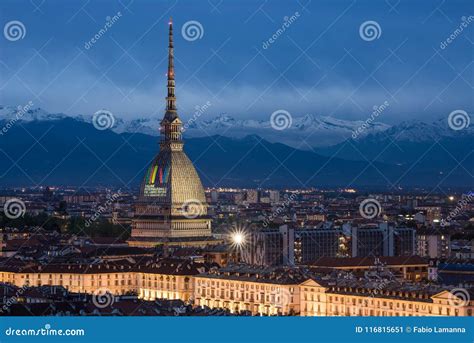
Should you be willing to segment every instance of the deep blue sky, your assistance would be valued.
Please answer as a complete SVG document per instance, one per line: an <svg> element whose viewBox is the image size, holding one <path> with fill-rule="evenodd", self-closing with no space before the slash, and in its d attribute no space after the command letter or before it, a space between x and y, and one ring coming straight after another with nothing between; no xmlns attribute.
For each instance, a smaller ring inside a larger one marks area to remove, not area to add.
<svg viewBox="0 0 474 343"><path fill-rule="evenodd" d="M127 0L115 1L3 0L0 5L0 27L12 20L20 20L27 27L24 39L12 42L0 36L0 103L6 105L25 104L29 101L51 112L62 112L70 114L92 114L103 107L117 115L129 118L150 115L160 115L164 106L167 34L167 23L170 16L174 18L178 107L182 116L189 118L195 107L210 101L212 105L205 115L211 117L224 112L238 118L268 118L276 109L286 109L295 116L319 114L348 119L366 119L373 106L388 101L391 107L378 120L389 123L414 118L427 120L444 116L458 108L473 113L474 69L473 65L474 21L444 50L439 46L462 22L461 16L474 15L474 3L469 0L431 1L426 0L308 1L179 1ZM181 26L190 19L202 23L204 33L203 38L190 42L182 38ZM359 25L368 20L377 21L383 33L377 40L366 42L359 35ZM123 16L88 50L83 47L105 24L107 16L112 16L120 11ZM261 45L282 26L285 16L291 16L299 12L299 18L266 50Z"/></svg>

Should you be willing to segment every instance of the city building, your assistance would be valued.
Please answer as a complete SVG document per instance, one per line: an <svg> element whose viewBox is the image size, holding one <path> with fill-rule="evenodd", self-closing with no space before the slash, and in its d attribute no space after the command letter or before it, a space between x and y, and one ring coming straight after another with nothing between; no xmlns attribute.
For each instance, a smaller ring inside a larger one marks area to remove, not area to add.
<svg viewBox="0 0 474 343"><path fill-rule="evenodd" d="M231 313L248 311L254 315L296 315L300 312L299 307L299 285L305 278L299 271L286 268L267 268L242 265L223 268L195 276L195 305L200 306L206 306L212 308L230 309Z"/></svg>
<svg viewBox="0 0 474 343"><path fill-rule="evenodd" d="M247 203L251 204L255 204L259 202L259 191L254 189L249 189L251 190L247 190L246 195L246 199Z"/></svg>
<svg viewBox="0 0 474 343"><path fill-rule="evenodd" d="M421 229L416 231L417 239L417 253L419 256L433 258L449 258L451 255L451 245L450 234L446 232L441 231L432 229Z"/></svg>
<svg viewBox="0 0 474 343"><path fill-rule="evenodd" d="M389 237L390 241L389 246L389 256L410 256L415 255L417 250L416 241L416 230L412 228L398 227L394 228L390 228Z"/></svg>
<svg viewBox="0 0 474 343"><path fill-rule="evenodd" d="M391 257L355 257L343 258L321 257L307 264L306 267L324 272L330 272L334 270L338 270L351 273L355 275L362 276L380 267L390 272L392 276L401 279L413 281L429 280L429 275L430 265L427 259L417 256L403 257L393 256Z"/></svg>
<svg viewBox="0 0 474 343"><path fill-rule="evenodd" d="M470 300L463 302L447 289L417 287L413 285L402 285L395 283L389 283L381 285L369 285L353 280L341 281L334 285L310 279L300 285L300 302L301 316L473 316L474 302ZM457 305L459 300L464 306Z"/></svg>
<svg viewBox="0 0 474 343"><path fill-rule="evenodd" d="M355 257L359 256L363 257L368 256L411 256L416 254L416 232L414 228L400 227L394 227L385 222L380 224L376 227L352 227L352 238L351 242L352 246L352 256Z"/></svg>
<svg viewBox="0 0 474 343"><path fill-rule="evenodd" d="M246 240L242 247L241 258L242 262L253 265L264 266L277 266L287 264L292 264L294 261L294 230L288 228L288 226L282 226L279 228L259 228L246 233Z"/></svg>
<svg viewBox="0 0 474 343"><path fill-rule="evenodd" d="M132 223L132 232L129 242L130 246L153 246L163 244L178 245L203 246L216 243L211 234L211 220L207 213L208 209L205 193L200 179L192 163L183 150L182 121L178 115L176 106L174 61L173 30L172 22L170 21L169 32L168 61L166 111L161 124L161 134L160 151L148 168L142 183L138 200L135 206L135 213Z"/></svg>
<svg viewBox="0 0 474 343"><path fill-rule="evenodd" d="M280 201L280 191L276 190L270 190L269 193L269 197L270 203L279 203Z"/></svg>
<svg viewBox="0 0 474 343"><path fill-rule="evenodd" d="M387 227L361 227L354 226L352 229L352 238L351 242L352 246L352 257L363 256L361 257L370 256L389 256L389 248L388 231Z"/></svg>
<svg viewBox="0 0 474 343"><path fill-rule="evenodd" d="M456 284L460 285L465 284L474 284L474 263L465 263L470 260L456 260L452 259L454 260L439 261L434 268L435 278L433 279L440 283L447 285Z"/></svg>
<svg viewBox="0 0 474 343"><path fill-rule="evenodd" d="M437 206L419 206L415 208L415 209L420 212L425 216L425 222L429 224L436 223L440 222L441 218L441 207Z"/></svg>
<svg viewBox="0 0 474 343"><path fill-rule="evenodd" d="M346 256L348 247L347 238L342 229L342 228L321 228L317 229L295 229L295 262L299 264L304 264L315 260L320 257L337 257Z"/></svg>
<svg viewBox="0 0 474 343"><path fill-rule="evenodd" d="M189 300L193 293L193 287L192 276L203 272L218 265L173 258L166 258L162 259L147 259L142 263L137 263L128 259L113 262L109 261L103 263L87 264L48 264L44 265L33 263L10 262L7 267L5 263L0 269L0 282L22 287L26 286L39 287L47 285L64 287L70 292L94 294L98 291L105 290L111 294L122 295L130 293L137 293L139 297L147 300L162 299L179 299L185 301Z"/></svg>
<svg viewBox="0 0 474 343"><path fill-rule="evenodd" d="M215 265L180 259L149 259L143 263L122 260L114 263L46 265L18 262L6 264L2 261L0 271L0 283L12 287L19 287L25 291L33 291L35 287L52 286L62 287L69 292L88 294L137 295L139 299L148 301L179 300L194 306L227 311L234 314L271 315L332 316L473 316L474 301L472 288L466 288L461 295L457 289L426 283L412 283L399 280L388 273L389 277L376 277L370 273L360 277L349 271L317 273L301 267L263 267L243 265L236 265L219 268Z"/></svg>

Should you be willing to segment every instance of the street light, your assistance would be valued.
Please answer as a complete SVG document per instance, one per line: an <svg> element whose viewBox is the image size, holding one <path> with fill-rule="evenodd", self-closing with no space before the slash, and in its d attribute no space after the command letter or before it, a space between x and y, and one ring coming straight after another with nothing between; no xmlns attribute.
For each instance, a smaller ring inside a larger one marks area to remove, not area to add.
<svg viewBox="0 0 474 343"><path fill-rule="evenodd" d="M240 246L244 244L245 242L245 237L243 233L241 232L234 232L231 237L233 242L236 246Z"/></svg>

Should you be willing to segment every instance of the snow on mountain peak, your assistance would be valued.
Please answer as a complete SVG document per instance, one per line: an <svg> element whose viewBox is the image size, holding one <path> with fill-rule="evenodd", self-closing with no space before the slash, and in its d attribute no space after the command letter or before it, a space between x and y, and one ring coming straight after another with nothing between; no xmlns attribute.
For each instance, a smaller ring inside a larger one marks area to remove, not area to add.
<svg viewBox="0 0 474 343"><path fill-rule="evenodd" d="M212 118L207 115L197 118L183 119L186 128L185 133L186 137L199 137L211 135L220 135L239 138L249 135L257 135L271 142L280 142L292 146L307 149L311 146L320 146L336 144L349 138L354 130L362 125L364 121L352 121L339 119L327 116L307 114L303 116L292 118L292 126L282 131L275 131L272 127L269 119L237 119L225 113ZM156 116L150 117L144 117L128 120L115 116L115 126L111 129L118 133L131 132L158 136L161 118ZM14 107L0 106L0 120L9 120L40 121L58 120L68 117L64 113L52 114L40 108L28 107L18 119L18 108ZM363 135L374 133L389 129L389 126L381 123L373 122L365 131ZM72 117L76 120L84 122L91 123L93 115L77 115Z"/></svg>

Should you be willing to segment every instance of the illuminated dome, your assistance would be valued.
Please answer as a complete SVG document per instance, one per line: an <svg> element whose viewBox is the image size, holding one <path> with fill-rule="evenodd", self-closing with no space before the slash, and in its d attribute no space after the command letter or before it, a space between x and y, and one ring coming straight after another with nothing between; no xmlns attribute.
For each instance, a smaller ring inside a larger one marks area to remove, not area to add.
<svg viewBox="0 0 474 343"><path fill-rule="evenodd" d="M162 150L155 158L149 167L145 175L140 194L143 200L147 200L148 197L151 202L158 204L171 204L175 207L181 208L185 203L196 201L200 202L203 206L203 210L207 208L204 190L200 179L191 161L183 151Z"/></svg>
<svg viewBox="0 0 474 343"><path fill-rule="evenodd" d="M160 151L147 169L141 187L138 201L135 205L135 213L132 222L132 231L129 244L135 246L152 246L159 244L202 245L215 244L211 234L211 221L207 214L207 206L205 194L201 181L192 163L183 150L182 123L177 112L176 106L174 68L173 60L174 56L172 23L170 20L169 33L169 55L167 83L166 111L160 125Z"/></svg>

